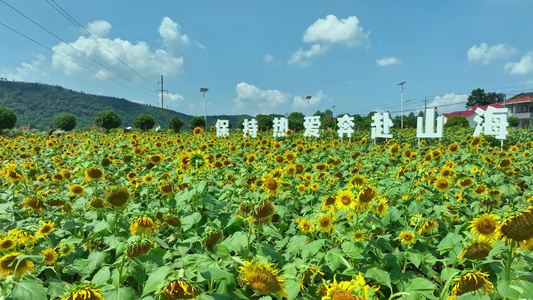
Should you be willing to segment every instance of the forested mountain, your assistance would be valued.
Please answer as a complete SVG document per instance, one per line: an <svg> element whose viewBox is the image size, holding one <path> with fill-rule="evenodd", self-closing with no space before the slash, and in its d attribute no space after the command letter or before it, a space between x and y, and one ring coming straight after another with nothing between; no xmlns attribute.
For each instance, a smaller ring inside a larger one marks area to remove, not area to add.
<svg viewBox="0 0 533 300"><path fill-rule="evenodd" d="M97 113L104 110L114 110L123 118L122 128L133 126L133 119L140 113L151 115L164 130L168 127L168 120L174 116L178 116L185 124L184 129L186 129L192 116L170 110L148 105L135 103L124 99L106 96L93 95L75 91L58 86L34 83L0 80L0 105L12 109L18 117L16 126L28 126L42 130L54 128L54 118L63 113L70 113L76 116L77 124L76 129L90 128ZM213 125L217 119L228 119L234 129L242 118L251 118L247 115L229 116L208 116L208 125Z"/></svg>

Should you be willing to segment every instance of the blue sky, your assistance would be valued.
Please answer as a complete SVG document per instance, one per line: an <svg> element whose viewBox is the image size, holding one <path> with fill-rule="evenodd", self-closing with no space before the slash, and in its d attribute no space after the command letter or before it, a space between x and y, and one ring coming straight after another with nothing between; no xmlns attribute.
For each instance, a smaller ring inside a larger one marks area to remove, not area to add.
<svg viewBox="0 0 533 300"><path fill-rule="evenodd" d="M310 94L310 111L333 109L336 114L345 113L366 115L373 110L389 111L395 116L401 109L400 82L404 82L404 115L422 108L426 98L428 106L436 106L439 113L463 110L466 99L473 89L482 88L487 92L505 92L509 98L519 93L533 91L533 25L530 14L533 10L533 0L372 1L348 0L322 1L270 0L184 1L96 0L89 1L73 0L0 0L0 77L24 81L48 83L83 92L124 98L136 102L160 106L159 81L164 74L164 106L191 115L203 115L204 109L201 87L210 88L205 95L207 115L290 113L297 110L307 115L308 103L305 97ZM76 22L89 32L90 36L77 27ZM71 21L58 12L71 17Z"/></svg>

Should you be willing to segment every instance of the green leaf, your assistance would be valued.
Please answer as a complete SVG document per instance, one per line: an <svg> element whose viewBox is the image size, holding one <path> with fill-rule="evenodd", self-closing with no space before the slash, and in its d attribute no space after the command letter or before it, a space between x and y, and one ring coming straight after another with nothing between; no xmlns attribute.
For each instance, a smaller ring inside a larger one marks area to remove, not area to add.
<svg viewBox="0 0 533 300"><path fill-rule="evenodd" d="M421 263L423 258L423 254L419 253L409 252L407 252L407 256L408 260L414 264L417 268L419 267Z"/></svg>
<svg viewBox="0 0 533 300"><path fill-rule="evenodd" d="M105 251L96 251L91 253L88 257L88 271L89 275L91 273L98 268L102 267L106 261L109 255L109 253Z"/></svg>
<svg viewBox="0 0 533 300"><path fill-rule="evenodd" d="M111 273L109 267L104 267L98 271L93 277L91 281L93 283L96 285L102 285L106 283L110 278L111 277Z"/></svg>
<svg viewBox="0 0 533 300"><path fill-rule="evenodd" d="M121 287L117 288L114 288L103 291L102 292L102 296L107 300L131 300L136 299L135 295L135 291L133 288L129 287Z"/></svg>
<svg viewBox="0 0 533 300"><path fill-rule="evenodd" d="M370 269L366 272L365 277L371 278L375 280L379 283L381 284L385 284L386 286L391 287L391 280L388 272L385 271L380 269Z"/></svg>
<svg viewBox="0 0 533 300"><path fill-rule="evenodd" d="M161 284L165 279L172 269L170 267L166 266L162 266L156 270L151 274L147 280L143 290L143 296L148 294L157 290Z"/></svg>
<svg viewBox="0 0 533 300"><path fill-rule="evenodd" d="M346 255L347 256L350 258L355 259L363 259L363 257L361 254L363 251L363 249L353 242L344 242L341 246L342 249Z"/></svg>
<svg viewBox="0 0 533 300"><path fill-rule="evenodd" d="M200 267L198 268L197 269L198 273L205 279L210 280L216 280L225 278L229 278L233 276L232 274L226 271L219 268L209 267Z"/></svg>
<svg viewBox="0 0 533 300"><path fill-rule="evenodd" d="M27 299L36 300L47 300L46 292L46 288L39 284L33 281L22 281L18 283L17 282L11 293L12 300L29 300Z"/></svg>

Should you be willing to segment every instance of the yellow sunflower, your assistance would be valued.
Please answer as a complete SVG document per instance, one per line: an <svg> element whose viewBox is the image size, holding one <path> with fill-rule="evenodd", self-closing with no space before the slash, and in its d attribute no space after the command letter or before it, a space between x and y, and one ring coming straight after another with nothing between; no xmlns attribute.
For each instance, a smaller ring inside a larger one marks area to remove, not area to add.
<svg viewBox="0 0 533 300"><path fill-rule="evenodd" d="M176 279L178 280L173 280L166 284L164 288L159 292L162 298L166 300L183 299L196 299L199 293L199 292L194 286L182 279Z"/></svg>
<svg viewBox="0 0 533 300"><path fill-rule="evenodd" d="M85 194L85 189L84 187L80 185L75 184L70 186L69 187L69 191L72 196L81 196Z"/></svg>
<svg viewBox="0 0 533 300"><path fill-rule="evenodd" d="M255 260L249 261L244 261L245 266L237 268L240 274L239 279L241 283L249 286L260 293L273 294L278 294L284 297L289 297L284 288L284 277L277 275L280 270L271 268L275 263L270 263L265 265Z"/></svg>
<svg viewBox="0 0 533 300"><path fill-rule="evenodd" d="M500 216L493 214L486 214L486 213L482 215L473 219L470 223L471 233L483 241L490 241L499 239L499 234L497 230L496 230L500 222L496 220L498 220Z"/></svg>
<svg viewBox="0 0 533 300"><path fill-rule="evenodd" d="M136 219L136 220L132 222L129 229L131 234L132 235L136 235L139 231L140 235L148 235L157 230L157 226L154 221L149 217L143 216Z"/></svg>
<svg viewBox="0 0 533 300"><path fill-rule="evenodd" d="M18 259L18 257L23 255L23 253L16 252L10 253L3 256L0 260L0 274L2 274L2 277L6 277L10 275L15 275L16 279L17 278L28 273L34 272L34 265L32 261L28 259Z"/></svg>
<svg viewBox="0 0 533 300"><path fill-rule="evenodd" d="M385 198L381 198L376 208L375 214L379 217L381 217L387 214L389 206L389 201Z"/></svg>
<svg viewBox="0 0 533 300"><path fill-rule="evenodd" d="M18 244L17 239L15 236L11 236L9 235L2 238L0 240L0 252L6 252L11 250L15 248L17 245Z"/></svg>
<svg viewBox="0 0 533 300"><path fill-rule="evenodd" d="M97 181L101 180L104 176L104 172L100 169L96 167L91 167L85 170L84 178L85 182Z"/></svg>
<svg viewBox="0 0 533 300"><path fill-rule="evenodd" d="M438 224L435 220L431 219L427 219L418 231L417 233L420 235L422 235L426 233L431 232L434 228L438 228L439 225Z"/></svg>
<svg viewBox="0 0 533 300"><path fill-rule="evenodd" d="M38 254L44 257L43 262L48 265L54 265L58 258L58 255L53 249L49 248L50 249L44 249Z"/></svg>
<svg viewBox="0 0 533 300"><path fill-rule="evenodd" d="M59 248L59 254L64 257L68 257L72 252L74 248L74 244L72 244L60 243Z"/></svg>
<svg viewBox="0 0 533 300"><path fill-rule="evenodd" d="M363 300L363 298L354 294L354 290L360 286L355 280L350 281L346 281L336 282L336 275L334 275L333 283L329 284L324 283L327 289L326 294L322 298L322 300L335 300L339 299L346 300Z"/></svg>
<svg viewBox="0 0 533 300"><path fill-rule="evenodd" d="M436 180L434 184L437 189L442 192L443 192L447 191L450 187L450 183L445 179L444 178L440 178Z"/></svg>
<svg viewBox="0 0 533 300"><path fill-rule="evenodd" d="M43 237L49 234L55 230L54 225L55 227L55 222L50 221L48 222L43 222L41 228L39 228L37 232L36 237L39 238Z"/></svg>
<svg viewBox="0 0 533 300"><path fill-rule="evenodd" d="M93 288L90 284L86 284L82 286L76 286L72 288L68 291L66 292L66 296L61 299L62 300L74 300L78 299L89 300L104 300L104 299L100 293L99 294L100 289Z"/></svg>
<svg viewBox="0 0 533 300"><path fill-rule="evenodd" d="M347 211L356 209L355 208L356 202L356 199L353 193L349 190L342 190L344 191L339 191L336 196L335 205L337 209Z"/></svg>
<svg viewBox="0 0 533 300"><path fill-rule="evenodd" d="M313 224L312 220L308 219L303 219L299 221L298 226L300 230L301 231L305 233L310 233L313 229Z"/></svg>
<svg viewBox="0 0 533 300"><path fill-rule="evenodd" d="M519 244L521 248L530 251L533 247L533 206L530 206L518 214L514 216L508 218L501 223L497 230L498 235L501 235L503 239L507 244L511 243Z"/></svg>
<svg viewBox="0 0 533 300"><path fill-rule="evenodd" d="M416 238L414 233L410 231L402 231L399 235L402 244L408 245L412 244L416 242Z"/></svg>
<svg viewBox="0 0 533 300"><path fill-rule="evenodd" d="M357 241L361 241L366 240L367 236L364 231L360 230L357 230L353 235L354 240Z"/></svg>
<svg viewBox="0 0 533 300"><path fill-rule="evenodd" d="M27 210L31 212L37 212L41 216L44 212L44 207L42 201L38 198L34 196L29 196L25 198L24 198L22 203L23 203L25 210Z"/></svg>
<svg viewBox="0 0 533 300"><path fill-rule="evenodd" d="M371 186L367 186L360 191L357 197L356 205L356 209L359 211L363 211L370 208L372 204L374 198L378 196L378 194L375 188Z"/></svg>
<svg viewBox="0 0 533 300"><path fill-rule="evenodd" d="M264 174L261 181L262 183L261 187L268 195L268 197L272 197L277 195L280 191L280 179L275 177L271 174Z"/></svg>
<svg viewBox="0 0 533 300"><path fill-rule="evenodd" d="M483 273L477 270L474 274L470 272L466 274L459 278L454 279L455 283L452 289L452 294L446 299L451 300L457 299L457 295L458 296L469 293L478 293L481 297L483 292L486 294L492 293L494 291L494 287L490 281L488 281L489 274Z"/></svg>
<svg viewBox="0 0 533 300"><path fill-rule="evenodd" d="M119 207L125 205L128 200L130 195L128 189L125 187L121 188L114 188L105 192L105 200L114 207Z"/></svg>
<svg viewBox="0 0 533 300"><path fill-rule="evenodd" d="M320 217L318 218L316 222L317 224L316 228L320 229L321 231L331 233L334 229L334 224L333 226L334 218L331 212L327 212L326 214L322 213Z"/></svg>
<svg viewBox="0 0 533 300"><path fill-rule="evenodd" d="M469 259L482 259L488 256L488 255L493 248L493 242L491 241L478 240L474 239L472 243L468 245L464 251L459 255L459 258L462 259L466 258Z"/></svg>

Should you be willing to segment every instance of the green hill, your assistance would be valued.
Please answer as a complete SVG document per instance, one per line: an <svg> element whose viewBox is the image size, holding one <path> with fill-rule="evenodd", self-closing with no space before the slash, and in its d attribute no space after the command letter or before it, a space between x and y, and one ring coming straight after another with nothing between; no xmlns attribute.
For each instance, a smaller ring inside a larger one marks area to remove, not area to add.
<svg viewBox="0 0 533 300"><path fill-rule="evenodd" d="M169 119L174 116L178 116L185 124L184 129L188 126L191 116L171 110L132 102L121 98L93 95L75 91L61 87L43 84L0 80L0 106L8 107L14 111L18 118L16 126L19 127L25 125L35 129L45 130L55 127L53 122L56 116L63 113L70 113L76 116L77 122L76 129L90 128L97 113L104 110L114 110L123 118L122 127L133 126L133 120L136 115L143 113L152 116L163 129L167 128ZM228 119L234 129L242 118L251 118L245 114L235 116L208 116L208 125L213 125L217 119Z"/></svg>

